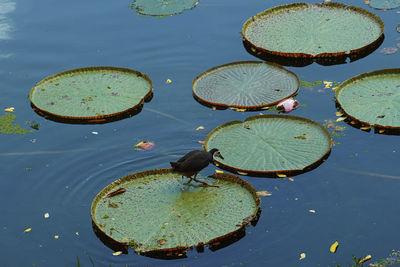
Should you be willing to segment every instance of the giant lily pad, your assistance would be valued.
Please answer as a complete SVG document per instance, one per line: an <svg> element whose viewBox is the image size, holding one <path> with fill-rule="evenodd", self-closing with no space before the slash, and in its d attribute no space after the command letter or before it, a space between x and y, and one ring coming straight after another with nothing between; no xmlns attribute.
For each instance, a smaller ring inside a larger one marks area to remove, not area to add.
<svg viewBox="0 0 400 267"><path fill-rule="evenodd" d="M362 74L349 79L342 83L336 90L336 97L337 101L347 116L366 125L370 125L375 127L400 130L400 67L393 69L386 69L378 70Z"/></svg>
<svg viewBox="0 0 400 267"><path fill-rule="evenodd" d="M264 53L280 56L299 58L319 58L340 57L365 52L369 47L373 46L380 41L383 37L384 26L382 20L377 16L365 10L360 8L339 3L325 3L317 4L295 3L275 7L264 11L247 20L242 29L245 44L249 45L256 55Z"/></svg>
<svg viewBox="0 0 400 267"><path fill-rule="evenodd" d="M131 6L131 7L135 8L139 14L151 16L166 16L175 15L181 13L186 10L194 8L198 4L198 0L135 0Z"/></svg>
<svg viewBox="0 0 400 267"><path fill-rule="evenodd" d="M294 95L298 92L300 82L297 76L292 72L287 70L279 65L271 63L252 61L244 61L240 62L235 62L216 67L209 70L196 77L192 84L192 90L195 98L203 104L220 107L233 107L251 109L256 109L275 104L284 99Z"/></svg>
<svg viewBox="0 0 400 267"><path fill-rule="evenodd" d="M103 189L95 198L92 204L91 211L92 218L95 229L102 237L106 236L108 240L121 245L133 247L136 252L145 254L158 253L173 257L177 251L195 246L212 245L244 229L248 223L256 219L260 203L255 191L248 183L235 176L226 174L216 174L211 178L207 178L206 181L220 187L205 187L197 185L185 184L181 174L173 172L170 168L146 171L129 175L118 180ZM119 189L120 194L112 193Z"/></svg>
<svg viewBox="0 0 400 267"><path fill-rule="evenodd" d="M379 9L394 9L400 7L400 0L370 0L369 3L369 4L372 8Z"/></svg>
<svg viewBox="0 0 400 267"><path fill-rule="evenodd" d="M206 149L218 148L224 159L214 158L214 160L219 167L236 171L241 174L261 175L282 174L294 174L305 171L317 165L329 154L331 145L331 138L329 134L322 126L315 122L304 118L280 115L260 115L247 118L244 122L238 121L232 121L224 124L216 128L208 134L205 144Z"/></svg>
<svg viewBox="0 0 400 267"><path fill-rule="evenodd" d="M128 114L141 107L145 99L152 95L152 81L144 74L131 69L108 67L88 67L62 72L46 78L39 82L30 92L30 99L33 107L39 114L56 118L74 121L95 122L103 122L109 119Z"/></svg>

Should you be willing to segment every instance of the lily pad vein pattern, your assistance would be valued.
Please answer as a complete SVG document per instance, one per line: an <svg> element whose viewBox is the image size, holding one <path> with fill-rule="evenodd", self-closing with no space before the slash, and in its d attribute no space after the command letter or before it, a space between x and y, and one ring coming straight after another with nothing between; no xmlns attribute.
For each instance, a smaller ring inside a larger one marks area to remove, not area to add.
<svg viewBox="0 0 400 267"><path fill-rule="evenodd" d="M161 173L151 173L143 177L129 180L130 179L120 178L125 182L112 184L99 193L92 205L92 217L101 230L114 239L121 243L128 243L133 240L138 244L137 251L148 251L169 248L195 246L199 243L208 241L236 230L241 226L243 220L250 215L255 214L258 208L253 194L241 185L232 181L220 179L206 178L209 183L217 184L220 188L210 187L198 187L186 185L180 174L169 171ZM103 197L113 190L122 186L126 188L126 192L108 199ZM118 207L110 206L110 202L116 203Z"/></svg>
<svg viewBox="0 0 400 267"><path fill-rule="evenodd" d="M336 95L337 100L347 115L357 120L370 125L377 125L390 128L400 128L400 69L387 69L385 70L379 70L359 75L348 80L341 84L337 90Z"/></svg>
<svg viewBox="0 0 400 267"><path fill-rule="evenodd" d="M252 116L244 122L249 128L243 127L243 122L237 121L228 123L220 126L213 130L208 136L206 142L207 149L218 148L224 157L223 160L215 158L216 161L225 165L241 171L260 172L274 172L296 170L301 170L322 158L330 149L330 135L318 124L311 121L296 117L276 115Z"/></svg>
<svg viewBox="0 0 400 267"><path fill-rule="evenodd" d="M278 102L297 93L299 86L299 80L295 74L275 64L253 61L244 61L242 62L234 62L210 69L197 77L193 83L193 92L195 96L208 103L216 105L235 107L250 107L267 106Z"/></svg>

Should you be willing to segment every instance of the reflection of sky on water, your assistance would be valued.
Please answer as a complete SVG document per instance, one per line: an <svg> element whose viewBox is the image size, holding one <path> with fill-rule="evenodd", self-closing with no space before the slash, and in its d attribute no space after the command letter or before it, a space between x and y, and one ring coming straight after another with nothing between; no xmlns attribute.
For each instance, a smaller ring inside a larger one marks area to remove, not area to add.
<svg viewBox="0 0 400 267"><path fill-rule="evenodd" d="M7 18L7 14L12 12L16 9L16 4L17 3L6 0L0 0L0 40L6 40L11 39L10 33L13 31L13 27L12 22L11 20ZM0 59L8 58L8 57L12 56L12 53L4 53L4 52L0 50Z"/></svg>

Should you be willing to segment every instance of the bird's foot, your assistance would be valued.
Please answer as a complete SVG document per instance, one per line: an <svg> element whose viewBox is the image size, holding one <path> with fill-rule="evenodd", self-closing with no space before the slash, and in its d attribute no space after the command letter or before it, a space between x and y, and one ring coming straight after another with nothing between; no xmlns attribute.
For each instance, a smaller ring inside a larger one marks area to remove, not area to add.
<svg viewBox="0 0 400 267"><path fill-rule="evenodd" d="M183 180L185 178L189 178L189 181L188 181L183 184L190 184L193 179L192 177L182 176Z"/></svg>
<svg viewBox="0 0 400 267"><path fill-rule="evenodd" d="M204 181L199 180L196 178L192 178L193 180L199 183L201 183L209 187L215 187L219 188L220 187L216 185L212 185Z"/></svg>

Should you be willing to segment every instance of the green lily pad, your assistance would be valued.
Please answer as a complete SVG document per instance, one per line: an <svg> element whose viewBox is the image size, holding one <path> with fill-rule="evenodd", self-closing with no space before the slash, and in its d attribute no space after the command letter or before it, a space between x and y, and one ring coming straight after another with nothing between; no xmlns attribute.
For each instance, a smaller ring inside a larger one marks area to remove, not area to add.
<svg viewBox="0 0 400 267"><path fill-rule="evenodd" d="M194 8L199 2L196 0L135 0L130 7L135 8L138 13L143 15L154 16L168 16L175 15L181 13L186 10Z"/></svg>
<svg viewBox="0 0 400 267"><path fill-rule="evenodd" d="M231 107L251 109L255 109L273 105L284 99L297 94L300 84L298 77L292 72L287 70L279 65L271 63L252 61L244 61L240 62L234 62L213 68L203 73L196 77L192 84L192 90L196 99L202 103L213 106L222 107Z"/></svg>
<svg viewBox="0 0 400 267"><path fill-rule="evenodd" d="M242 31L245 43L249 44L256 53L269 53L273 55L297 58L310 58L341 57L362 52L377 43L383 37L384 26L382 20L377 16L361 8L339 3L323 3L317 4L295 3L293 4L278 6L264 11L256 15L245 22Z"/></svg>
<svg viewBox="0 0 400 267"><path fill-rule="evenodd" d="M369 3L370 7L377 9L394 9L400 7L400 0L370 0Z"/></svg>
<svg viewBox="0 0 400 267"><path fill-rule="evenodd" d="M336 90L336 100L348 117L363 124L380 128L395 129L400 129L400 67L393 69L385 69L364 73L349 79L342 83Z"/></svg>
<svg viewBox="0 0 400 267"><path fill-rule="evenodd" d="M324 127L313 121L303 118L291 116L277 115L260 115L247 118L244 122L238 121L232 121L219 126L209 133L205 142L206 151L212 148L218 148L224 159L217 157L213 158L217 166L230 170L234 170L241 174L261 175L282 174L295 174L299 172L303 172L315 166L319 163L329 154L331 147L331 137Z"/></svg>
<svg viewBox="0 0 400 267"><path fill-rule="evenodd" d="M91 209L92 220L96 230L110 239L119 244L133 247L136 252L145 254L151 252L169 253L191 247L197 246L210 245L245 228L251 220L255 220L260 203L255 191L248 183L235 176L227 174L216 174L210 178L202 179L219 187L205 187L197 185L185 184L188 180L182 178L181 174L174 172L170 169L156 169L132 174L118 180L103 189L94 199ZM114 192L119 189L121 193L110 197L110 193Z"/></svg>
<svg viewBox="0 0 400 267"><path fill-rule="evenodd" d="M75 69L59 73L44 79L31 89L30 96L32 107L40 114L47 115L63 119L68 119L73 121L102 122L108 119L124 115L142 106L144 99L152 95L152 82L146 75L135 70L122 68L106 67L89 67L85 68Z"/></svg>

